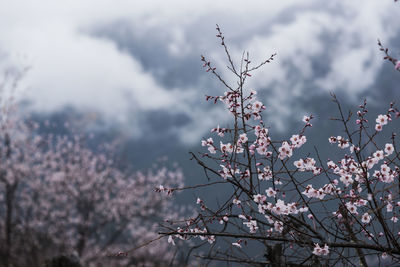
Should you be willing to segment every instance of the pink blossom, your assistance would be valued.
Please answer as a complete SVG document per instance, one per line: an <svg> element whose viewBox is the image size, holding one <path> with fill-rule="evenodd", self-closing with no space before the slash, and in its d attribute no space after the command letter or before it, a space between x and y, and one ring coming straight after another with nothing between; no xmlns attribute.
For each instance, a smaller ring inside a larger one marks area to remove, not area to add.
<svg viewBox="0 0 400 267"><path fill-rule="evenodd" d="M371 217L368 213L364 213L361 218L361 221L364 223L369 223L371 219Z"/></svg>
<svg viewBox="0 0 400 267"><path fill-rule="evenodd" d="M329 248L326 243L322 249L318 243L315 243L315 248L314 246L313 254L317 255L318 256L327 256L329 253Z"/></svg>
<svg viewBox="0 0 400 267"><path fill-rule="evenodd" d="M254 202L258 203L262 203L266 201L266 197L265 195L257 194L258 195L254 195L253 198Z"/></svg>
<svg viewBox="0 0 400 267"><path fill-rule="evenodd" d="M385 152L387 156L391 155L394 151L394 146L391 144L387 143L385 146Z"/></svg>
<svg viewBox="0 0 400 267"><path fill-rule="evenodd" d="M382 126L387 124L388 122L388 117L389 116L385 115L380 114L380 116L379 114L376 120L376 123L382 125Z"/></svg>
<svg viewBox="0 0 400 267"><path fill-rule="evenodd" d="M358 214L356 205L352 204L354 203L348 202L345 204L348 211L353 214Z"/></svg>
<svg viewBox="0 0 400 267"><path fill-rule="evenodd" d="M232 243L232 245L238 247L238 248L242 248L241 244L239 242L236 242Z"/></svg>
<svg viewBox="0 0 400 267"><path fill-rule="evenodd" d="M397 60L395 65L395 69L398 70L400 70L400 60Z"/></svg>
<svg viewBox="0 0 400 267"><path fill-rule="evenodd" d="M238 205L242 204L240 203L242 202L238 199L237 198L233 199L233 204Z"/></svg>
<svg viewBox="0 0 400 267"><path fill-rule="evenodd" d="M393 210L393 205L390 203L388 203L386 207L387 208L387 212L392 212Z"/></svg>
<svg viewBox="0 0 400 267"><path fill-rule="evenodd" d="M246 143L248 141L248 137L247 137L246 133L242 133L244 134L240 134L239 137L239 141L242 143Z"/></svg>
<svg viewBox="0 0 400 267"><path fill-rule="evenodd" d="M286 158L287 157L291 157L293 152L291 147L288 142L284 141L282 144L282 145L279 149L279 158L282 160Z"/></svg>
<svg viewBox="0 0 400 267"><path fill-rule="evenodd" d="M271 187L269 187L266 191L268 197L275 197L275 196L277 192Z"/></svg>
<svg viewBox="0 0 400 267"><path fill-rule="evenodd" d="M250 233L256 233L258 229L257 222L258 221L252 220L251 220L247 222L243 222L243 224L247 226L249 229Z"/></svg>
<svg viewBox="0 0 400 267"><path fill-rule="evenodd" d="M252 106L252 111L253 113L257 113L261 110L263 109L263 104L259 101L255 101Z"/></svg>

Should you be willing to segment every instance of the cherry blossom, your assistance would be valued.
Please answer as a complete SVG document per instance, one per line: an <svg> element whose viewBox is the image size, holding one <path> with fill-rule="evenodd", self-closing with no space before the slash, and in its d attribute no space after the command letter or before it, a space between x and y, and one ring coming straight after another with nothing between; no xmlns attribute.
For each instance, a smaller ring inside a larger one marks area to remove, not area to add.
<svg viewBox="0 0 400 267"><path fill-rule="evenodd" d="M387 156L391 155L394 151L394 148L392 144L386 144L385 146L385 150L386 156Z"/></svg>
<svg viewBox="0 0 400 267"><path fill-rule="evenodd" d="M314 248L313 253L314 254L318 256L327 256L329 253L329 248L325 243L324 247L321 248L319 244L317 243L316 243Z"/></svg>
<svg viewBox="0 0 400 267"><path fill-rule="evenodd" d="M262 100L253 89L248 89L246 82L258 68L273 60L273 55L260 65L253 66L247 52L237 66L233 61L218 25L217 31L228 60L228 68L238 80L231 84L231 80L225 79L208 59L202 56L206 70L216 76L226 90L214 96L207 96L207 100L222 101L231 117L231 123L226 129L230 134L220 138L220 145L215 155L208 154L209 141L202 142L203 150L191 154L193 159L205 172L207 180L193 187L213 187L217 184L223 188L213 202L214 206L199 207L195 215L183 221L176 222L174 226L168 226L162 234L188 241L198 238L205 241L211 238L213 244L207 254L209 259L216 259L228 262L233 259L255 265L266 262L279 266L283 263L289 265L302 264L311 266L320 263L328 266L345 263L350 256L366 267L370 255L380 255L385 252L395 256L390 259L396 264L400 264L400 245L397 237L392 233L398 233L398 217L400 205L398 179L400 174L399 159L395 148L398 141L397 133L392 133L391 141L387 142L383 126L390 125L400 112L393 102L370 124L367 118L367 100L363 101L356 112L345 113L337 97L332 93L332 101L337 107L337 116L331 119L340 125L334 125L326 144L337 144L324 151L331 159L323 158L320 148L304 151L304 143L313 143L308 134L313 116L303 116L303 126L294 132L281 135L264 116ZM265 252L251 259L245 257L248 247L243 243L257 241ZM223 243L229 246L224 252L214 250L214 245ZM281 255L279 260L274 259L277 254Z"/></svg>
<svg viewBox="0 0 400 267"><path fill-rule="evenodd" d="M395 69L398 70L400 70L400 61L398 60L395 65Z"/></svg>
<svg viewBox="0 0 400 267"><path fill-rule="evenodd" d="M266 191L268 197L275 197L277 192L271 187L269 187Z"/></svg>

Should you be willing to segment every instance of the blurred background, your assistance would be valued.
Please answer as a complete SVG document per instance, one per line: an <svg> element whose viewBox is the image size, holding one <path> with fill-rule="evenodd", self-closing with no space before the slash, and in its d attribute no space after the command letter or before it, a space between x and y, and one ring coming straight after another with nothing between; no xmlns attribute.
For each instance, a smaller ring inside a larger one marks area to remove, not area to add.
<svg viewBox="0 0 400 267"><path fill-rule="evenodd" d="M137 170L149 168L158 158L167 157L169 162L176 162L182 168L186 184L197 184L205 181L202 170L190 161L188 151L201 151L200 139L209 137L211 128L229 126L230 118L223 105L216 105L205 101L205 95L223 95L224 89L215 78L202 68L200 55L206 56L228 82L235 80L226 67L227 63L223 49L216 37L215 23L220 25L234 61L238 63L244 51L248 51L255 65L277 52L275 60L262 68L248 80L248 88L258 91L258 99L266 105L264 120L274 134L287 138L300 129L302 116L311 114L315 116L309 142L326 143L329 135L340 134L340 130L330 126L329 118L337 114L335 105L331 102L330 92L334 92L346 107L355 107L366 98L372 113L385 113L390 101L398 101L400 94L400 77L390 62L385 61L377 45L378 37L394 58L398 58L400 52L399 5L390 0L380 1L370 0L321 2L316 0L268 1L176 1L41 1L0 1L0 80L6 84L3 94L16 87L14 95L24 116L46 126L39 129L44 132L67 133L70 129L94 136L90 145L95 147L103 143L118 140L119 148L117 155L121 165ZM193 191L177 199L182 203L194 203L196 196ZM13 81L17 77L17 85L3 81Z"/></svg>

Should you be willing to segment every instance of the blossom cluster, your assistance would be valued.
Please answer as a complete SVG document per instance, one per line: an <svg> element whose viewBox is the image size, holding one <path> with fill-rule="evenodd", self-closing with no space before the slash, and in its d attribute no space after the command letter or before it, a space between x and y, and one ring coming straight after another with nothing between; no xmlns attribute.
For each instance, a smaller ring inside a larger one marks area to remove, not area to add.
<svg viewBox="0 0 400 267"><path fill-rule="evenodd" d="M252 76L248 73L260 67L250 67L250 61L244 53L240 71L234 66L223 39L222 40L230 64L229 68L238 79L238 87L230 86L203 56L205 67L215 75L227 89L222 96L207 96L206 100L222 101L233 118L232 128L214 128L210 131L218 135L201 141L202 146L208 149L207 153L192 154L194 160L204 169L209 182L198 186L203 187L219 184L231 192L226 198L208 203L207 199L198 201L200 208L197 215L185 221L186 224L167 234L188 239L194 235L205 238L212 236L207 243L215 243L219 240L236 239L229 243L235 249L223 254L227 260L234 258L242 259L241 254L234 252L246 249L247 243L257 240L265 246L265 256L271 264L283 264L275 256L280 255L290 260L301 258L303 264L313 265L320 260L329 266L349 257L358 257L361 263L365 265L367 255L395 256L400 263L400 244L393 232L400 233L397 223L400 210L399 185L400 168L398 162L399 154L396 150L396 133L392 134L392 141L382 143L381 130L395 118L400 117L400 112L392 102L386 113L377 115L375 127L370 127L366 116L368 112L366 102L360 105L354 123L351 111L346 118L337 97L332 93L332 101L337 104L340 117L332 119L343 124L343 134L328 137L329 144L336 144L340 150L331 157L340 159L323 161L316 146L317 157L302 153L300 149L308 142L306 131L312 126L313 115L304 116L302 129L288 138L274 140L273 130L263 119L263 111L268 108L256 97L258 93L243 86L245 80ZM221 254L211 252L208 254L220 259ZM221 191L219 195L222 199L227 194Z"/></svg>
<svg viewBox="0 0 400 267"><path fill-rule="evenodd" d="M318 243L316 243L314 248L313 253L314 254L318 256L325 256L329 254L329 248L326 243L322 248Z"/></svg>
<svg viewBox="0 0 400 267"><path fill-rule="evenodd" d="M369 207L369 203L375 198L368 187L372 183L383 186L392 184L400 174L400 168L390 168L391 157L395 151L394 143L387 143L380 149L377 145L375 151L361 160L361 152L366 149L348 136L347 138L339 135L328 138L329 144L335 144L342 149L348 149L350 155L346 154L338 163L328 159L326 169L322 166L318 166L316 160L310 156L291 161L296 171L288 170L286 164L295 154L295 150L300 148L308 141L304 131L308 127L312 127L311 121L314 116L303 116L304 128L299 134L294 134L287 140L274 142L270 135L270 130L263 121L261 112L266 107L255 98L256 93L252 90L248 96L237 93L226 93L217 99L222 100L235 118L242 118L244 122L243 130L215 127L210 132L217 133L220 138L225 138L224 132L233 133L233 138L228 141L221 139L217 147L212 136L200 142L214 157L204 152L203 157L207 157L219 163L220 169L215 172L227 182L233 184L236 190L244 192L249 198L232 195L231 203L241 211L237 216L232 212L217 216L220 225L236 224L235 218L242 220L243 229L239 227L240 231L246 231L251 236L260 232L267 237L278 237L287 231L294 238L302 235L302 230L288 226L293 218L301 218L302 214L311 219L314 230L321 219L316 216L314 204L306 199L316 199L320 201L333 201L337 206L330 211L325 207L327 217L336 218L339 225L343 225L344 232L351 231L350 220L352 225L360 223L361 231L367 239L379 238L382 234L374 235L371 226L378 215ZM328 183L317 186L313 183L296 185L295 178L286 179L279 174L282 168L286 168L284 172L291 177L296 173L311 173L313 178L318 177L322 174L333 175L338 178L329 179ZM183 234L191 233L212 244L218 239L205 229L201 231L197 221L193 219L172 238L187 239L191 237ZM397 205L393 200L392 193L389 191L377 200L384 206L387 213L391 213ZM378 115L375 130L378 132L391 121L390 113L398 111L391 106L386 115ZM311 253L317 256L327 256L331 253L328 245L321 246L315 242ZM292 182L291 190L298 190L302 196L295 201L286 201L285 188ZM360 131L365 131L364 125L368 122L364 117L367 112L365 102L354 125L361 125ZM230 244L239 249L243 249L244 238ZM203 212L211 212L202 199L199 203ZM214 214L205 221L209 227L216 218ZM258 178L257 187L252 188L253 174ZM397 215L393 214L390 219L395 224L398 220ZM278 172L274 163L281 161L281 166ZM236 160L241 154L245 161ZM251 194L244 189L250 185ZM253 127L245 128L251 125L250 118L253 118ZM254 166L246 163L249 158Z"/></svg>

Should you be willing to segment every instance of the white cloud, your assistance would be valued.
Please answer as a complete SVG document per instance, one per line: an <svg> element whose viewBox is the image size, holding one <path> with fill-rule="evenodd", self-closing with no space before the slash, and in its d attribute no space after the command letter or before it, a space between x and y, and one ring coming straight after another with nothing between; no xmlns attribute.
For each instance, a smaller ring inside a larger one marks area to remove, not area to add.
<svg viewBox="0 0 400 267"><path fill-rule="evenodd" d="M34 107L43 110L53 110L67 104L72 104L81 107L98 108L114 116L126 113L126 107L131 104L124 99L128 93L134 100L137 110L152 110L171 107L183 98L188 96L189 91L183 92L176 90L166 90L154 80L151 74L145 72L137 60L117 49L114 43L108 40L98 39L85 34L80 29L86 25L79 25L80 16L76 21L66 15L70 12L64 12L62 8L53 7L55 12L62 16L49 15L45 10L32 7L32 13L18 14L26 19L20 22L12 21L14 17L10 17L9 28L1 28L0 46L7 52L9 61L2 61L2 65L26 65L33 66L23 83L31 88L27 95L34 101ZM22 61L20 55L26 55ZM42 19L38 13L43 14Z"/></svg>

